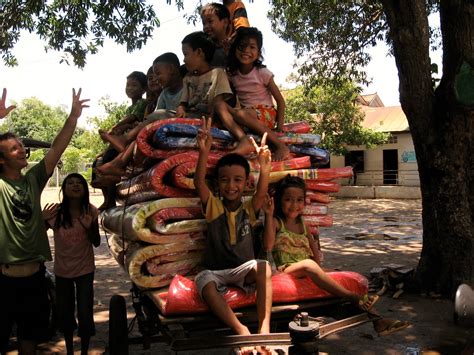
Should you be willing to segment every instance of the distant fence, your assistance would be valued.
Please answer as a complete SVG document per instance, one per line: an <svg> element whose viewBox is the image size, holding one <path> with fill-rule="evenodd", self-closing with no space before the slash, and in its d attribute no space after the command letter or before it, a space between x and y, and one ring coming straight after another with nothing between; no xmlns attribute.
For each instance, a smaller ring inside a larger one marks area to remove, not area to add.
<svg viewBox="0 0 474 355"><path fill-rule="evenodd" d="M342 184L362 186L382 186L386 185L407 186L420 186L418 170L366 170L363 172L355 173L355 178L349 178L346 183L342 182Z"/></svg>

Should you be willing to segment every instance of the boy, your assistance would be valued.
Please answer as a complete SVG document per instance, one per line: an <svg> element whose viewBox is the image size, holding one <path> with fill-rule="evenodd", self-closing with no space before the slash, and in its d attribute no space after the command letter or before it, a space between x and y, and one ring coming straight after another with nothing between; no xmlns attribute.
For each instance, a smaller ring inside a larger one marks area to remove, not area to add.
<svg viewBox="0 0 474 355"><path fill-rule="evenodd" d="M144 121L122 136L107 134L103 136L108 140L111 145L122 152L113 160L97 168L97 171L104 176L121 176L125 174L125 167L132 158L135 145L133 142L139 133L144 127L153 122L160 119L171 118L176 114L176 109L179 104L183 87L183 80L181 74L180 63L178 58L175 53L167 52L157 57L153 62L153 71L163 89L158 99L156 110L148 115Z"/></svg>
<svg viewBox="0 0 474 355"><path fill-rule="evenodd" d="M81 89L77 92L73 89L72 105L70 114L45 156L40 162L23 174L22 170L28 165L24 146L15 134L8 132L0 135L0 332L0 353L6 353L12 326L16 322L20 354L36 354L36 346L39 341L45 340L49 322L49 304L44 262L51 259L51 253L42 215L40 200L42 192L62 154L71 140L79 118L88 100L81 99ZM6 90L4 90L0 106L0 119L7 114L13 107L5 108Z"/></svg>
<svg viewBox="0 0 474 355"><path fill-rule="evenodd" d="M226 291L226 286L233 285L242 288L248 292L253 290L254 284L256 284L257 295L258 333L267 334L270 330L271 302L272 297L271 270L269 264L262 260L255 260L253 245L252 228L267 193L271 166L271 152L265 144L266 135L263 136L260 148L252 139L257 154L260 167L260 175L255 194L250 201L242 202L243 193L247 183L250 169L247 160L238 154L228 154L220 159L215 167L220 198L213 195L206 184L206 166L212 142L212 138L209 131L211 127L211 119L203 119L203 127L199 131L197 138L199 156L194 179L195 188L202 203L207 224L206 248L204 265L211 270L204 270L196 276L195 283L200 295L208 305L212 312L231 328L236 333L240 335L250 335L249 329L241 323L225 301L221 293ZM244 353L250 353L253 349L242 349Z"/></svg>
<svg viewBox="0 0 474 355"><path fill-rule="evenodd" d="M225 71L221 68L212 68L210 64L215 50L215 44L202 32L193 32L185 37L182 42L182 49L184 56L184 62L189 73L183 78L183 90L179 105L176 113L176 117L202 118L203 116L208 117L213 114L213 109L216 103L227 100L232 97L232 92Z"/></svg>
<svg viewBox="0 0 474 355"><path fill-rule="evenodd" d="M250 27L248 19L247 12L245 6L241 0L223 0L223 3L227 8L230 14L230 20L232 24L234 34L238 28L243 27Z"/></svg>
<svg viewBox="0 0 474 355"><path fill-rule="evenodd" d="M227 57L234 35L234 31L230 17L229 11L227 7L218 3L205 4L201 10L201 17L203 25L203 30L216 45L216 49L211 62L212 67L226 67Z"/></svg>

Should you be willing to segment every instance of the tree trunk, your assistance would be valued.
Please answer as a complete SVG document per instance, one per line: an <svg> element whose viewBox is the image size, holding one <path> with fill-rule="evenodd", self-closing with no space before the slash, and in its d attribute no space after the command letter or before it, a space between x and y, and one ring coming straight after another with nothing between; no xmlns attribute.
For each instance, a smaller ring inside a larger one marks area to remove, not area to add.
<svg viewBox="0 0 474 355"><path fill-rule="evenodd" d="M437 90L433 90L430 70L429 47L429 30L425 0L383 0L384 11L387 18L400 80L400 101L409 123L417 157L422 195L423 216L423 247L416 275L423 290L440 292L446 295L452 295L460 283L474 284L474 151L473 147L474 129L474 6L467 0L441 1L440 14L443 43L443 75Z"/></svg>

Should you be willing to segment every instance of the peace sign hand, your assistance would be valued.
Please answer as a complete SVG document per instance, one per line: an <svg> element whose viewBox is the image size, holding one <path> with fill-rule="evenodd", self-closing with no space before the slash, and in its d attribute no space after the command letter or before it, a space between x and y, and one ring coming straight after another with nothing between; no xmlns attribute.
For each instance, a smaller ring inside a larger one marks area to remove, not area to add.
<svg viewBox="0 0 474 355"><path fill-rule="evenodd" d="M203 117L202 120L202 125L200 129L199 128L198 133L196 137L197 145L200 151L205 152L209 152L211 148L212 142L212 136L210 132L211 127L212 123L212 119L211 117L207 118Z"/></svg>
<svg viewBox="0 0 474 355"><path fill-rule="evenodd" d="M253 145L257 154L257 158L260 166L260 169L269 172L271 169L271 152L268 146L266 145L267 133L264 133L261 140L260 145L259 147L253 138L254 137L250 137L251 142Z"/></svg>

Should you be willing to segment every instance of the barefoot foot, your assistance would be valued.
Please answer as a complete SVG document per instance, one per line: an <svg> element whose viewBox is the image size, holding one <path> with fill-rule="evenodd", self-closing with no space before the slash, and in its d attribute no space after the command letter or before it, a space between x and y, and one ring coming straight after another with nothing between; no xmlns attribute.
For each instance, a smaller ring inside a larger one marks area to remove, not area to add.
<svg viewBox="0 0 474 355"><path fill-rule="evenodd" d="M252 142L249 137L245 136L239 142L236 148L230 152L233 153L238 154L244 156L248 155L254 152L255 148Z"/></svg>
<svg viewBox="0 0 474 355"><path fill-rule="evenodd" d="M273 153L272 154L272 160L275 161L280 161L284 160L288 158L290 154L290 151L288 147L284 144L279 144L276 148L275 152Z"/></svg>

